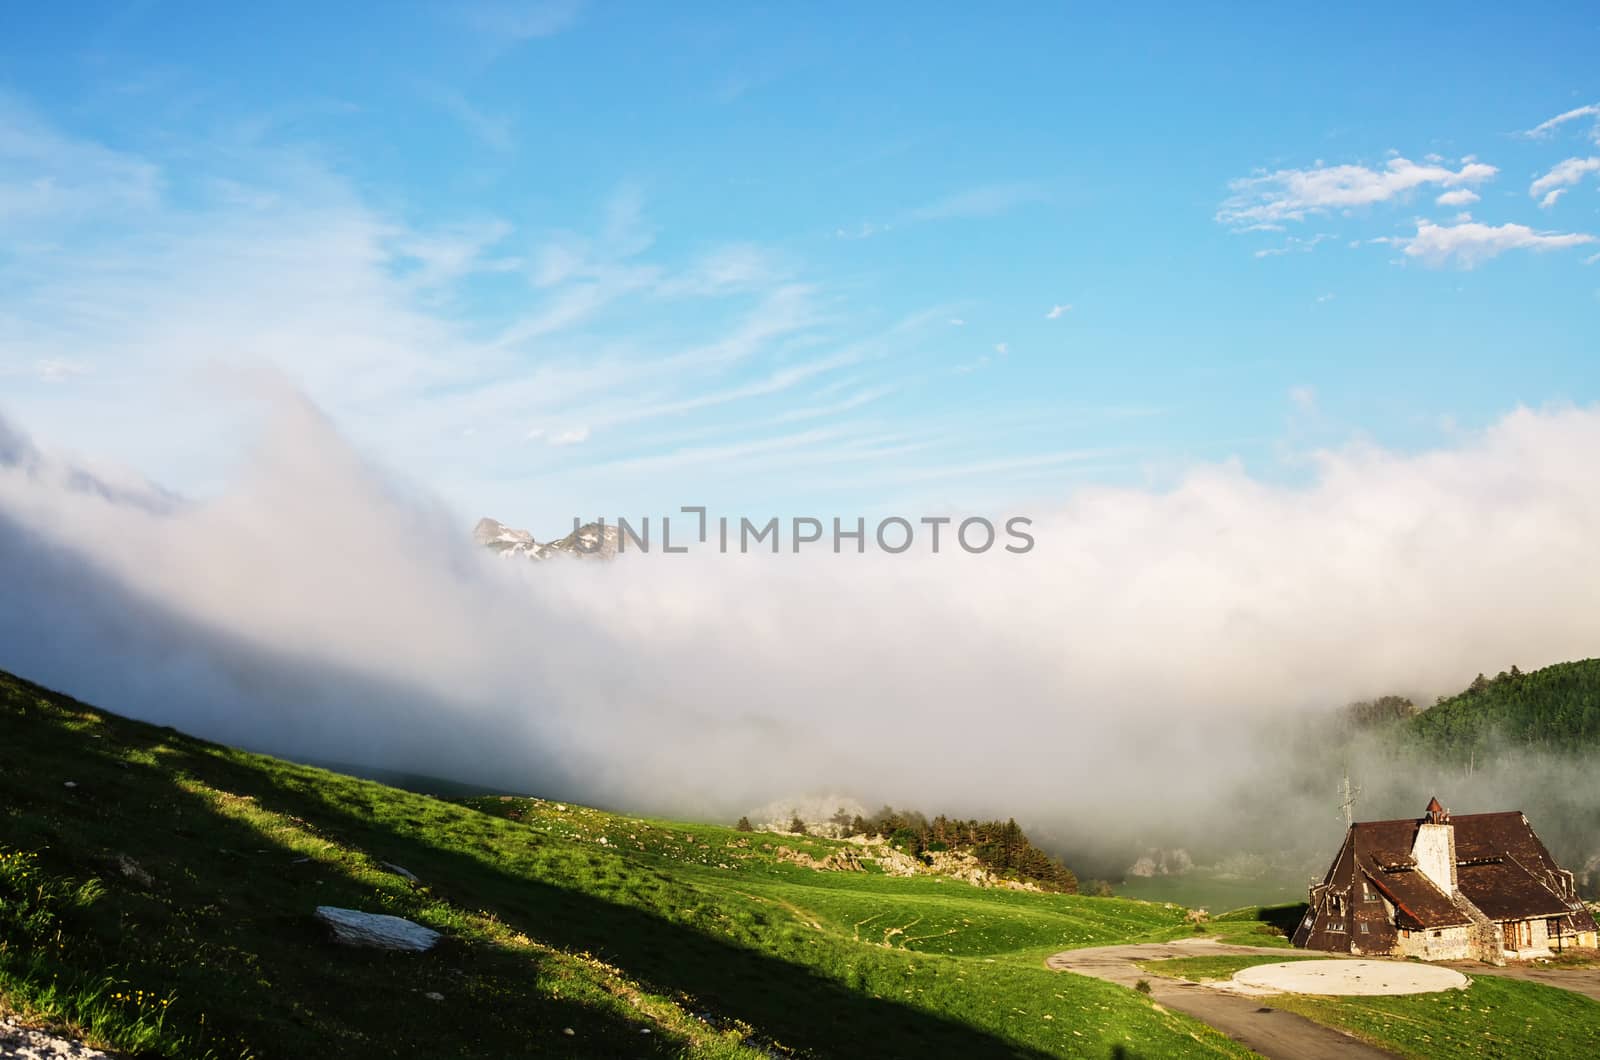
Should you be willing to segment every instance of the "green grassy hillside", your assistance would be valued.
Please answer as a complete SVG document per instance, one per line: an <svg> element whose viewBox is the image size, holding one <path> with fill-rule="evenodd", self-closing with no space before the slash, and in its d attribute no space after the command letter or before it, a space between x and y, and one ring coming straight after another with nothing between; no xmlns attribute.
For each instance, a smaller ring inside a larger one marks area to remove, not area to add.
<svg viewBox="0 0 1600 1060"><path fill-rule="evenodd" d="M1480 676L1466 691L1443 700L1405 722L1415 740L1437 752L1459 758L1497 743L1510 742L1558 752L1584 752L1600 746L1600 658L1553 665L1526 675L1515 670L1490 678Z"/></svg>
<svg viewBox="0 0 1600 1060"><path fill-rule="evenodd" d="M531 799L447 801L216 745L111 715L0 673L0 1007L139 1055L184 1057L573 1056L1141 1056L1245 1055L1234 1043L1123 988L1043 969L1042 956L1064 947L1177 936L1191 930L1179 908L1122 900L979 889L958 881L809 867L861 849L842 842L631 818ZM319 903L406 916L445 933L443 943L426 955L383 954L333 947L310 916ZM415 887L382 864L396 862L421 878Z"/></svg>

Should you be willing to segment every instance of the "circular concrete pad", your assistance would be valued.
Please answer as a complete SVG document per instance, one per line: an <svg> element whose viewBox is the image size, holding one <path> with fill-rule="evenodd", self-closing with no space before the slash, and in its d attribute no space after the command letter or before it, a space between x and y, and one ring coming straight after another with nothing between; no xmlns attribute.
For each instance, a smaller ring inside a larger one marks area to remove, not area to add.
<svg viewBox="0 0 1600 1060"><path fill-rule="evenodd" d="M1436 992L1467 987L1470 981L1459 972L1443 967L1408 962L1331 959L1286 962L1253 966L1237 972L1232 981L1248 988L1280 992L1327 995L1399 995Z"/></svg>

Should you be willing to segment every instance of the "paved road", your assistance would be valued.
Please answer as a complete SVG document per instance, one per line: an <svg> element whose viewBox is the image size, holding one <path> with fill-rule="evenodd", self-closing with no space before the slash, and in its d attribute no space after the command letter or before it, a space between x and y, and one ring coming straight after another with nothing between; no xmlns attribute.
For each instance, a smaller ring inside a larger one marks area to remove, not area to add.
<svg viewBox="0 0 1600 1060"><path fill-rule="evenodd" d="M1131 987L1142 978L1150 981L1152 998L1164 1006L1199 1019L1269 1060L1389 1060L1393 1055L1334 1029L1263 1003L1263 999L1226 993L1195 984L1149 975L1133 962L1180 957L1259 954L1283 957L1285 949L1228 945L1206 940L1184 940L1172 943L1128 945L1065 951L1049 957L1046 963L1052 969L1087 975Z"/></svg>

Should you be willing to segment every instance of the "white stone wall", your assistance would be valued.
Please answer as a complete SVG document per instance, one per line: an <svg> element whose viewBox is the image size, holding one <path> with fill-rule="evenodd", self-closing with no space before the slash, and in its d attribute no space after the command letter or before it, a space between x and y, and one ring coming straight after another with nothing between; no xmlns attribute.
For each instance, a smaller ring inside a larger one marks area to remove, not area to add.
<svg viewBox="0 0 1600 1060"><path fill-rule="evenodd" d="M1463 960L1471 958L1469 926L1463 925L1439 929L1411 930L1408 936L1402 931L1397 942L1397 951L1401 956L1416 957L1426 960Z"/></svg>

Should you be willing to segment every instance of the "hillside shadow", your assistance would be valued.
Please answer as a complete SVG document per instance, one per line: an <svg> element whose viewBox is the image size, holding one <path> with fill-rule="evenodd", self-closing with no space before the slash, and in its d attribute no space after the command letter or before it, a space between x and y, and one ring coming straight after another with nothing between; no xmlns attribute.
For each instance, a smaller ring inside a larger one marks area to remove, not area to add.
<svg viewBox="0 0 1600 1060"><path fill-rule="evenodd" d="M112 1041L130 1057L492 1057L560 1054L612 1057L679 1056L691 1044L685 1035L600 1003L539 953L520 948L478 945L448 935L426 955L338 947L311 915L319 904L395 913L370 886L330 862L307 857L175 782L174 773L186 773L229 795L249 796L253 773L215 760L194 739L105 714L106 724L80 731L9 695L0 672L0 845L38 855L21 892L0 879L0 985L9 1002L34 1011L56 1029ZM19 680L15 684L73 709L91 709ZM164 748L159 765L128 760L127 754ZM304 804L265 808L307 817L320 808ZM30 927L30 917L50 923L43 933ZM117 1002L136 990L149 1000Z"/></svg>
<svg viewBox="0 0 1600 1060"><path fill-rule="evenodd" d="M1258 908L1255 919L1259 922L1268 924L1280 930L1288 937L1292 937L1309 906L1304 902L1296 902Z"/></svg>
<svg viewBox="0 0 1600 1060"><path fill-rule="evenodd" d="M431 889L460 907L489 909L507 923L545 943L567 951L593 954L653 989L675 996L719 1027L740 1022L754 1028L757 1041L794 1053L824 1057L1043 1057L1052 1055L904 1003L868 995L799 964L771 956L631 905L608 901L594 894L494 868L485 861L363 816L302 792L275 785L273 792L258 793L264 806L311 819L354 846L397 861L424 879Z"/></svg>
<svg viewBox="0 0 1600 1060"><path fill-rule="evenodd" d="M755 1040L792 1054L823 1057L876 1056L1044 1057L1050 1054L898 1001L868 995L810 969L604 897L496 868L488 860L372 818L265 771L240 768L198 739L105 714L104 740L57 725L45 739L28 739L25 756L0 750L0 792L11 814L0 818L0 839L48 852L63 873L101 876L111 887L96 930L105 949L106 974L158 984L186 998L210 998L210 1034L246 1044L270 1031L279 1045L311 1050L300 1055L381 1055L369 1045L403 1030L422 1055L543 1055L528 1037L530 1052L472 1051L484 1008L466 1002L449 969L469 958L450 941L422 959L333 948L309 915L318 903L381 911L371 887L322 862L304 865L267 835L172 782L179 772L215 789L255 799L260 808L303 822L345 845L404 865L457 908L490 911L502 921L551 947L600 957L653 991L673 996L721 1030L741 1023L755 1029ZM646 1045L636 1024L575 1000L543 997L530 990L497 999L511 1023L518 1006L535 1008L541 1028L576 1027L560 1051L568 1055L633 1056L678 1052L687 1043L659 1033ZM141 954L122 944L121 923L138 921L149 930L195 931L197 918L213 924L217 915L238 917L210 971L203 960L181 962L177 946ZM175 895L162 904L118 876L114 851L133 850ZM532 982L541 975L536 954L489 957L500 980ZM240 974L229 962L246 954L258 982L228 988L215 978ZM159 766L125 761L125 749L166 747ZM433 989L446 994L450 1003L432 1006L419 998ZM91 708L18 681L70 708ZM205 908L202 919L183 907Z"/></svg>

